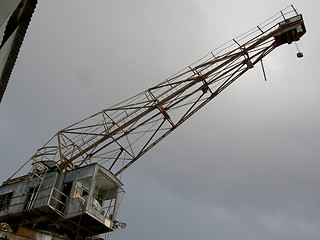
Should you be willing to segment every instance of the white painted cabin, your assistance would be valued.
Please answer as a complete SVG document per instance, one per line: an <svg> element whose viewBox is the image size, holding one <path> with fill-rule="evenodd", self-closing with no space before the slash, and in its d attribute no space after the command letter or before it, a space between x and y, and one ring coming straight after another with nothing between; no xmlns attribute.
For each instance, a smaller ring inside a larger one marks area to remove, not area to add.
<svg viewBox="0 0 320 240"><path fill-rule="evenodd" d="M90 165L61 173L57 170L49 170L41 176L36 174L32 176L27 176L6 182L0 187L0 222L7 222L13 229L19 225L30 227L34 229L44 230L69 235L77 234L85 237L107 232L112 231L119 227L119 223L116 218L118 209L123 192L122 183L108 170L98 164Z"/></svg>

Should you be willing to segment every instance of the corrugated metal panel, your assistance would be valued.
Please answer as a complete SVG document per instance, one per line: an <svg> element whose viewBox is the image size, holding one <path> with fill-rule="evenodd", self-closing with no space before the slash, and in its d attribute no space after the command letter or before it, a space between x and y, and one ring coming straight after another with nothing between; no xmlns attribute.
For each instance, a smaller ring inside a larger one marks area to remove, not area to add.
<svg viewBox="0 0 320 240"><path fill-rule="evenodd" d="M1 0L0 3L0 26L7 20L10 15L11 17L11 15L18 6L21 1L22 0Z"/></svg>
<svg viewBox="0 0 320 240"><path fill-rule="evenodd" d="M0 73L2 73L5 67L7 59L11 50L12 45L16 35L17 29L10 37L2 47L0 50Z"/></svg>
<svg viewBox="0 0 320 240"><path fill-rule="evenodd" d="M17 31L10 51L5 64L0 73L0 103L1 101L9 81L10 76L12 72L14 66L24 38L34 11L38 0L26 0L21 16L19 20ZM4 9L9 9L5 3L9 4L11 6L17 6L17 2L20 3L20 0L1 0L0 2L2 7L1 10ZM7 19L6 16L3 16L4 19ZM5 10L3 14L6 14Z"/></svg>

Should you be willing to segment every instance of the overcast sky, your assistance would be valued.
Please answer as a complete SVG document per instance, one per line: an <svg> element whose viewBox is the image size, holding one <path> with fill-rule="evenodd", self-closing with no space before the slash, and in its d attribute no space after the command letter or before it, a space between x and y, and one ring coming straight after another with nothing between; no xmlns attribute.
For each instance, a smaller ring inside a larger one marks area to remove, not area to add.
<svg viewBox="0 0 320 240"><path fill-rule="evenodd" d="M319 0L246 0L242 1L234 0L124 0L120 1L102 0L89 1L81 0L40 0L33 18L8 87L0 106L0 147L2 166L0 170L2 181L6 179L59 130L92 114L115 104L160 82L222 44L256 26L292 3L303 14L308 32L298 44L305 57L297 59L295 44L282 46L264 60L268 81L264 81L261 69L258 65L250 71L126 171L122 178L126 190L120 210L120 220L127 223L127 228L110 234L110 240L162 240L166 239L181 240L210 239L227 240L318 240L320 235L320 168L319 125L320 81L316 75L319 68L319 15L320 5Z"/></svg>

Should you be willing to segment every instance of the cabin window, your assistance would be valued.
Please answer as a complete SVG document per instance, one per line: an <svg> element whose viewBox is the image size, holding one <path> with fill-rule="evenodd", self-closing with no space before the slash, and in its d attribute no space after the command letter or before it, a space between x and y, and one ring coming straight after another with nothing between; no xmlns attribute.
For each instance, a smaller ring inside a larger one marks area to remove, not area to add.
<svg viewBox="0 0 320 240"><path fill-rule="evenodd" d="M92 182L88 180L90 179L82 179L77 181L73 197L76 198L80 197L85 198L86 198L89 193L90 186L90 182Z"/></svg>
<svg viewBox="0 0 320 240"><path fill-rule="evenodd" d="M64 213L66 208L66 206L69 196L71 192L72 186L72 182L67 182L63 184L62 193L60 193L61 197L60 195L60 201L59 199L58 204L57 208L60 212Z"/></svg>
<svg viewBox="0 0 320 240"><path fill-rule="evenodd" d="M2 211L8 208L10 205L11 200L13 196L13 192L9 192L11 193L8 193L0 195L0 211Z"/></svg>
<svg viewBox="0 0 320 240"><path fill-rule="evenodd" d="M68 183L64 183L63 186L63 194L66 196L64 197L69 197L72 187L72 182L66 182Z"/></svg>
<svg viewBox="0 0 320 240"><path fill-rule="evenodd" d="M119 199L118 200L119 195L121 192L121 190L117 184L107 176L104 172L100 171L98 171L95 180L95 184L94 195L92 201L92 211L97 213L97 215L102 215L107 218L112 219L116 213L116 210Z"/></svg>

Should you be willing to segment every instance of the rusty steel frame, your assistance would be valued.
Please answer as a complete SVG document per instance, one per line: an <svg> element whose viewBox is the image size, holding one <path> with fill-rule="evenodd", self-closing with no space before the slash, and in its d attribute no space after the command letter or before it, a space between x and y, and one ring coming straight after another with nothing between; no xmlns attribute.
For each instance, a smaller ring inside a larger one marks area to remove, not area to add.
<svg viewBox="0 0 320 240"><path fill-rule="evenodd" d="M87 118L61 130L55 135L29 159L37 170L54 165L62 171L74 168L94 162L98 162L103 165L117 176L152 148L195 113L219 94L276 48L285 43L277 41L276 36L304 24L302 19L294 7L290 6L253 29L214 50L204 57L161 83L142 92L112 107L103 110ZM296 16L298 21L288 21Z"/></svg>

